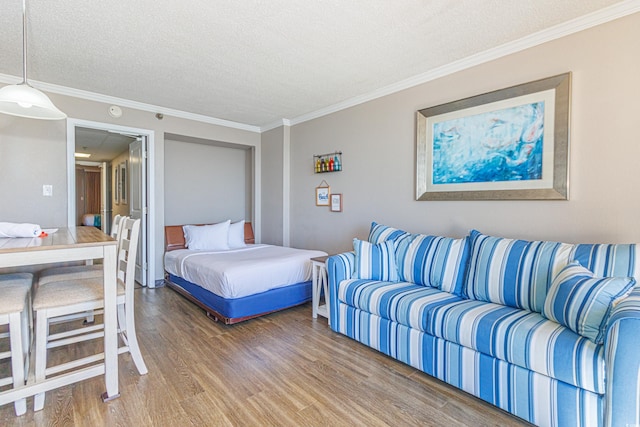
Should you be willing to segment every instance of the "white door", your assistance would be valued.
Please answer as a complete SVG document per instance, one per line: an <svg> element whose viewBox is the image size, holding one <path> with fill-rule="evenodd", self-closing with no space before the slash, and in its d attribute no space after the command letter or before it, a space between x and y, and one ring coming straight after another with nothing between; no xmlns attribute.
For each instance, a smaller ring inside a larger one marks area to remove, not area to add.
<svg viewBox="0 0 640 427"><path fill-rule="evenodd" d="M102 162L100 166L101 172L101 199L100 204L101 224L101 228L104 233L109 234L111 233L110 227L111 227L112 216L111 197L111 172L110 163L106 162Z"/></svg>
<svg viewBox="0 0 640 427"><path fill-rule="evenodd" d="M147 286L147 239L148 227L147 214L148 210L147 205L146 159L146 152L147 140L146 135L138 138L129 145L129 192L130 198L129 202L131 218L137 219L141 218L141 223L139 239L139 245L136 262L136 267L135 280L142 284L143 286Z"/></svg>

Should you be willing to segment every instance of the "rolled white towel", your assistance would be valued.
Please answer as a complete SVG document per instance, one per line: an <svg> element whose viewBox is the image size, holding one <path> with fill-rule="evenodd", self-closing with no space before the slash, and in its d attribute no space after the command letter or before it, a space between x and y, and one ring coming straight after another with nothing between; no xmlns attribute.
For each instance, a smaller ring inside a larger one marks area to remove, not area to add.
<svg viewBox="0 0 640 427"><path fill-rule="evenodd" d="M0 238L5 237L31 237L31 238L40 236L42 234L42 230L40 226L36 224L24 223L18 223L0 222Z"/></svg>

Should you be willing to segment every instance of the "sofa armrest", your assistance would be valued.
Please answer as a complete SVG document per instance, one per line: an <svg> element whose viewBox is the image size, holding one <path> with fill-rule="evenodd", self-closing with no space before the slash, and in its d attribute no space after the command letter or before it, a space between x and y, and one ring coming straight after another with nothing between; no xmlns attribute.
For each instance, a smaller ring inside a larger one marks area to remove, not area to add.
<svg viewBox="0 0 640 427"><path fill-rule="evenodd" d="M640 288L636 288L630 295L613 309L609 322L605 343L606 390L605 399L605 426L614 426L637 425L637 418L640 411Z"/></svg>
<svg viewBox="0 0 640 427"><path fill-rule="evenodd" d="M351 278L354 269L355 259L355 252L347 252L331 256L327 260L327 269L330 299L330 325L333 330L338 331L339 320L338 315L338 306L337 301L338 297L337 293L339 283L344 280Z"/></svg>

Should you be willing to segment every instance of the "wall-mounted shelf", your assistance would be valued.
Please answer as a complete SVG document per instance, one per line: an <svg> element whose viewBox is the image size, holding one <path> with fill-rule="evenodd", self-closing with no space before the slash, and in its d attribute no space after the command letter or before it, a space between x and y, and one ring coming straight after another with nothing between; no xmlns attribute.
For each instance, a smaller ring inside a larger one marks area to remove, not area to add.
<svg viewBox="0 0 640 427"><path fill-rule="evenodd" d="M328 153L324 154L314 155L314 161L313 165L314 169L314 173L318 173L337 172L343 170L342 156L342 152L336 151L337 152Z"/></svg>

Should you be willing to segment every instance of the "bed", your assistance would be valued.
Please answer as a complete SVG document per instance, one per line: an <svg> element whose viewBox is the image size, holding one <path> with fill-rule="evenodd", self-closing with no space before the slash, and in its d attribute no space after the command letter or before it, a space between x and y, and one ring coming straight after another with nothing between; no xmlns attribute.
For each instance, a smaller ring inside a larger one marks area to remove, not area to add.
<svg viewBox="0 0 640 427"><path fill-rule="evenodd" d="M188 249L182 225L165 226L165 281L168 287L176 291L203 309L209 317L226 324L233 324L305 303L311 300L311 265L310 258L327 255L321 251L296 249L270 245L256 244L251 223L246 222L244 226L244 242L247 247L219 250L194 250Z"/></svg>

